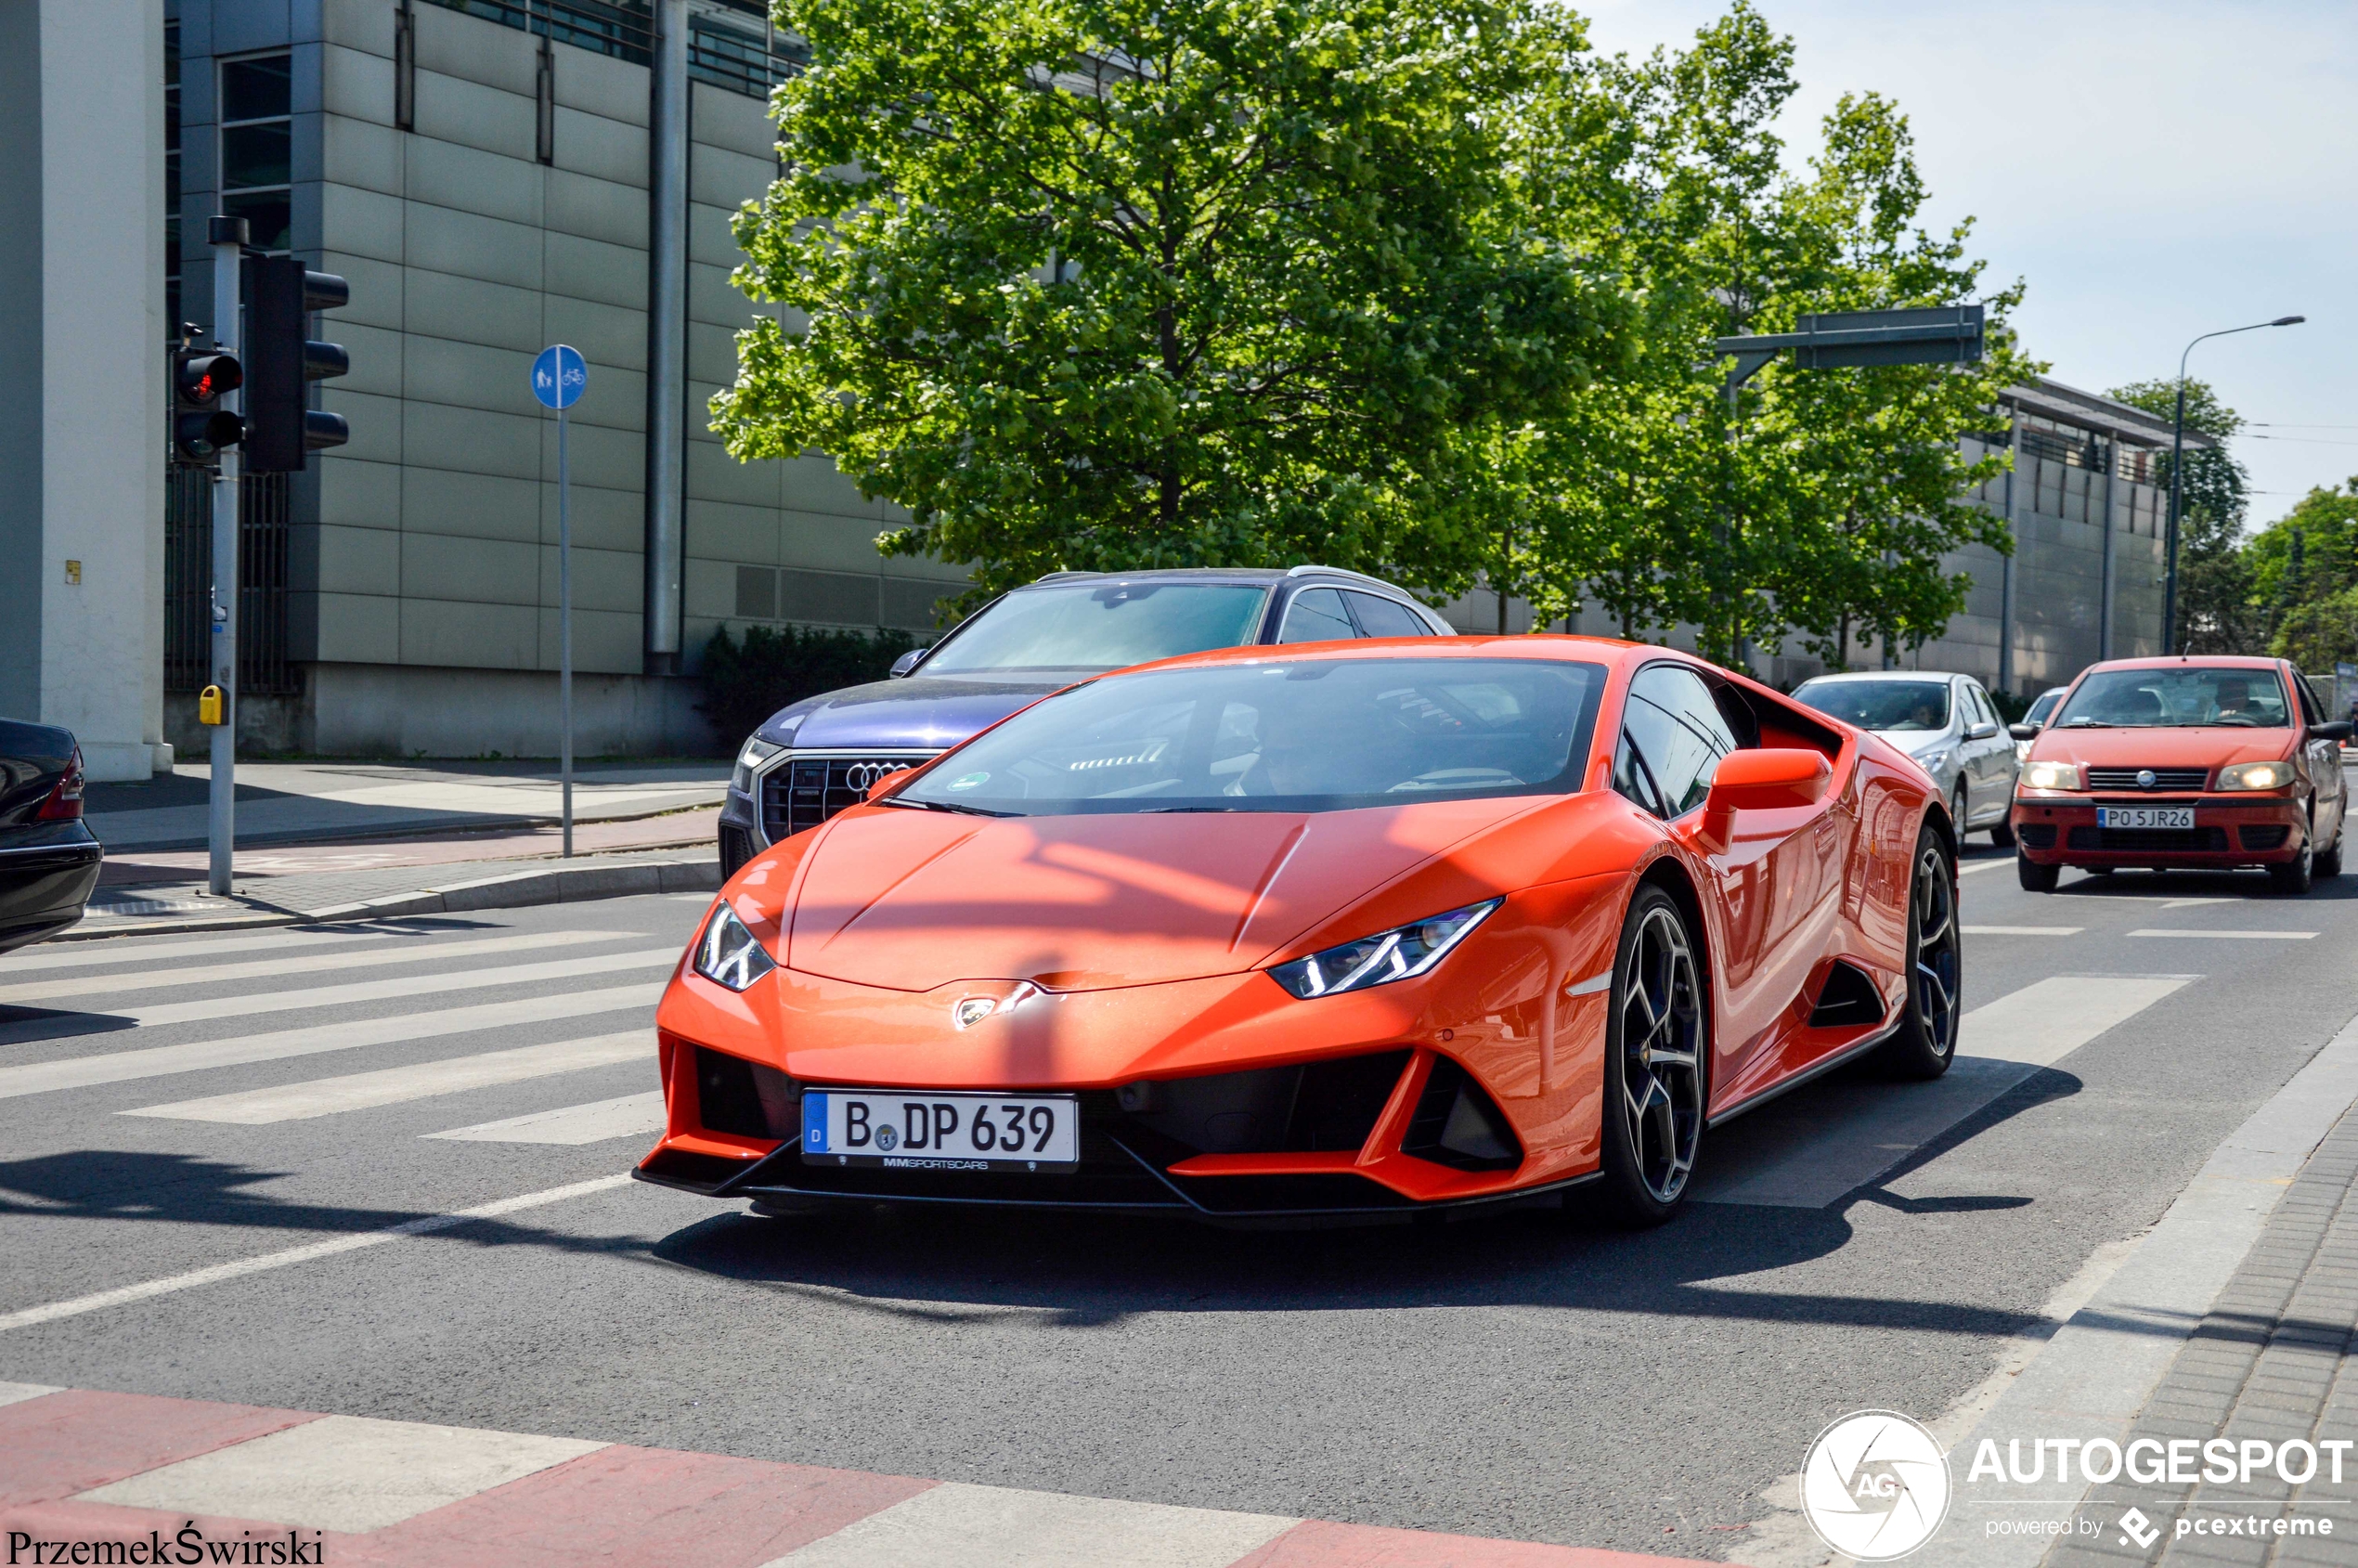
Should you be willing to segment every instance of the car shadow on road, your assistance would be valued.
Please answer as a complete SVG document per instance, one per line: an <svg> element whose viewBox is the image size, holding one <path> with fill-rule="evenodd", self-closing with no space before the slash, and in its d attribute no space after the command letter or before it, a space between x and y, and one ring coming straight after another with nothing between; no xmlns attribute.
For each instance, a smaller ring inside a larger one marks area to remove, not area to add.
<svg viewBox="0 0 2358 1568"><path fill-rule="evenodd" d="M1661 1230L1621 1233L1594 1221L1582 1202L1452 1223L1320 1230L1235 1231L1157 1219L859 1207L777 1220L729 1212L683 1227L652 1249L656 1260L784 1296L820 1296L889 1317L965 1321L999 1312L1088 1328L1143 1313L1522 1306L1742 1321L1779 1321L1977 1335L2020 1333L2036 1319L2025 1314L1958 1303L1955 1281L1926 1279L1924 1295L1828 1293L1778 1288L1779 1272L1820 1261L1850 1243L1854 1203L1924 1218L2020 1209L2033 1200L2015 1193L1900 1196L1890 1186L1964 1141L2033 1108L2078 1092L2078 1080L2052 1070L2036 1074L1865 1186L1821 1209L1697 1202ZM1837 1073L1822 1091L1857 1096L1860 1080ZM1804 1115L1815 1084L1788 1096Z"/></svg>

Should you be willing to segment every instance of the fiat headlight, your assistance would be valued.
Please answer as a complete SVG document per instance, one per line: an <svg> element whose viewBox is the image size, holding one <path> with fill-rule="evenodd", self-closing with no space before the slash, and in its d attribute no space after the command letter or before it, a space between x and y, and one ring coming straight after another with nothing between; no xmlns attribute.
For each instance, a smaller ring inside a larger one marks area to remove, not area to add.
<svg viewBox="0 0 2358 1568"><path fill-rule="evenodd" d="M737 792L749 795L752 791L755 771L763 763L785 748L752 736L745 743L737 757L730 786Z"/></svg>
<svg viewBox="0 0 2358 1568"><path fill-rule="evenodd" d="M2275 760L2230 765L2220 770L2215 787L2218 791L2257 791L2282 788L2293 783L2293 768L2288 761Z"/></svg>
<svg viewBox="0 0 2358 1568"><path fill-rule="evenodd" d="M1272 968L1269 973L1296 998L1304 999L1358 990L1421 975L1429 971L1504 901L1493 899L1337 946Z"/></svg>
<svg viewBox="0 0 2358 1568"><path fill-rule="evenodd" d="M2021 784L2025 788L2051 790L2078 790L2082 787L2080 765L2077 763L2041 760L2029 763L2022 770Z"/></svg>
<svg viewBox="0 0 2358 1568"><path fill-rule="evenodd" d="M777 965L734 913L724 904L715 912L697 945L693 965L695 972L734 991L743 991Z"/></svg>

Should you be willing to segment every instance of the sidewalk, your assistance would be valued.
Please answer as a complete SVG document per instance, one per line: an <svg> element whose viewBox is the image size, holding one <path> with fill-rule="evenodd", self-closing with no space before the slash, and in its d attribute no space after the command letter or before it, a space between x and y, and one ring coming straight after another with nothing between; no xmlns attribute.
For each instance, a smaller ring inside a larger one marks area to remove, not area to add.
<svg viewBox="0 0 2358 1568"><path fill-rule="evenodd" d="M455 912L640 893L709 890L718 887L717 821L728 764L698 762L577 770L575 859L562 860L561 792L554 768L540 763L366 764L242 764L238 773L238 846L230 897L207 894L206 774L187 767L148 784L91 786L86 819L108 849L99 888L83 922L56 940Z"/></svg>
<svg viewBox="0 0 2358 1568"><path fill-rule="evenodd" d="M302 1561L343 1564L543 1565L864 1568L1680 1568L1688 1560L901 1477L556 1437L0 1382L0 1528L41 1541L159 1545L169 1562L213 1561L202 1542L302 1549ZM141 1561L85 1548L41 1561Z"/></svg>
<svg viewBox="0 0 2358 1568"><path fill-rule="evenodd" d="M2179 1354L2132 1428L2133 1437L2202 1444L2217 1439L2267 1444L2358 1438L2358 1109L2352 1109L2309 1156L2244 1260ZM2135 1505L2165 1530L2161 1539L2143 1550L2109 1530L2092 1540L2060 1543L2044 1560L2050 1568L2157 1562L2168 1568L2195 1564L2346 1564L2358 1559L2358 1517L2349 1510L2358 1472L2346 1465L2339 1486L2323 1462L2311 1484L2289 1486L2270 1470L2244 1481L2162 1487L2096 1486L2085 1507L2108 1518ZM2173 1523L2181 1517L2233 1520L2269 1532L2177 1537ZM2275 1536L2274 1520L2332 1515L2337 1534L2332 1537Z"/></svg>

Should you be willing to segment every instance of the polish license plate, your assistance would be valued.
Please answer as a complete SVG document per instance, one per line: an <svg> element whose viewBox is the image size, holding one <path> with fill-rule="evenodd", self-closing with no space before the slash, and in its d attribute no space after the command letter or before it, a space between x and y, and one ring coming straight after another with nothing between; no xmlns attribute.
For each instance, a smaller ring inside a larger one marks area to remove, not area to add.
<svg viewBox="0 0 2358 1568"><path fill-rule="evenodd" d="M1079 1116L1077 1097L924 1091L918 1090L807 1090L802 1096L803 1163L922 1171L1004 1171L1070 1173L1078 1166Z"/></svg>
<svg viewBox="0 0 2358 1568"><path fill-rule="evenodd" d="M2104 828L2192 830L2195 825L2194 807L2124 808L2102 807L2097 808L2098 826Z"/></svg>

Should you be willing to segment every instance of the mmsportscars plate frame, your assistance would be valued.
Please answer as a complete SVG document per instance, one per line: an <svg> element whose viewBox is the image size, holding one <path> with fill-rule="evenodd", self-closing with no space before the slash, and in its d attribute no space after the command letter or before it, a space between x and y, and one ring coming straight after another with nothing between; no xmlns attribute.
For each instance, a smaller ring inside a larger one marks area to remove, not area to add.
<svg viewBox="0 0 2358 1568"><path fill-rule="evenodd" d="M1066 1173L1077 1171L1080 1158L1080 1104L1077 1095L833 1088L806 1090L802 1096L801 1156L804 1163L940 1172L984 1171Z"/></svg>

